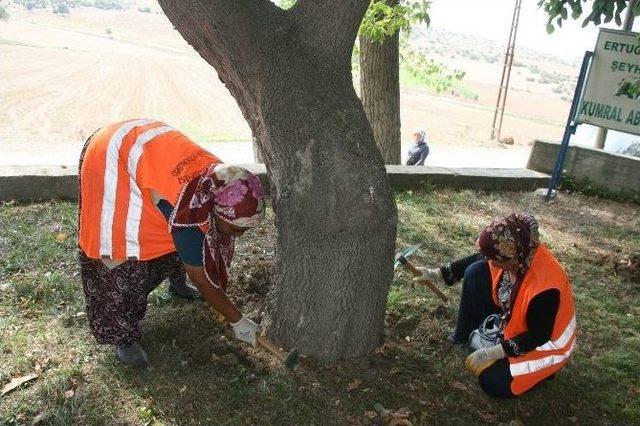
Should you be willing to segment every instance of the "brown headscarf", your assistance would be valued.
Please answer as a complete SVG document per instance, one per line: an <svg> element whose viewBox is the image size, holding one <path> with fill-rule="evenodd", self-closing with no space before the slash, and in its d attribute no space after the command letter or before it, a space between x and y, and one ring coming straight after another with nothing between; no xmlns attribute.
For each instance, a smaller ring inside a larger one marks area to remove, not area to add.
<svg viewBox="0 0 640 426"><path fill-rule="evenodd" d="M195 178L185 186L179 197L169 222L170 230L174 227L200 227L206 230L203 246L203 263L206 277L214 287L225 290L228 282L228 270L234 254L235 236L220 233L215 224L216 217L235 226L247 228L255 227L263 220L265 212L264 195L260 181L256 176L244 168L223 164L214 164L200 176Z"/></svg>
<svg viewBox="0 0 640 426"><path fill-rule="evenodd" d="M521 212L516 212L504 218L493 222L482 230L478 239L479 250L486 258L502 262L507 262L511 260L516 260L518 269L509 307L511 307L523 279L531 264L536 248L540 245L538 223L531 213Z"/></svg>

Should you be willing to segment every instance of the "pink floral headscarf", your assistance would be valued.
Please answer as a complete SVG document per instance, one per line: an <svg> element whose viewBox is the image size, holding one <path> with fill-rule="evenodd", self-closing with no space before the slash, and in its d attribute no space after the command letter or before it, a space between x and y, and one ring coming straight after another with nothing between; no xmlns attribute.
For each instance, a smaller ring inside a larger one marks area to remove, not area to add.
<svg viewBox="0 0 640 426"><path fill-rule="evenodd" d="M200 176L189 182L184 188L179 197L169 222L169 227L204 227L206 231L203 246L203 262L206 276L213 286L225 290L228 282L228 269L234 254L235 237L219 232L215 225L216 217L237 227L250 228L257 226L264 219L265 209L264 195L260 181L254 174L241 167L223 164L216 164L211 166Z"/></svg>

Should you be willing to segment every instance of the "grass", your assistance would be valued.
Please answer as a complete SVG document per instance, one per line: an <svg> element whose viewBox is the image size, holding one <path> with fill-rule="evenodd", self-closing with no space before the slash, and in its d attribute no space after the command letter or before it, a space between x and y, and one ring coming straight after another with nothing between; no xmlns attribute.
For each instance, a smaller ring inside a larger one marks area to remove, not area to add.
<svg viewBox="0 0 640 426"><path fill-rule="evenodd" d="M540 219L542 234L572 276L579 323L578 345L571 363L552 381L516 400L502 401L484 396L473 377L464 370L465 349L448 345L443 339L455 321L456 301L445 307L428 291L410 285L405 271L398 274L389 294L385 331L388 339L374 355L334 365L318 365L294 375L278 369L267 354L236 344L228 329L213 321L202 304L172 300L163 288L153 292L143 326L144 344L151 357L151 368L139 372L114 363L112 349L96 345L88 330L75 259L76 204L59 202L25 205L0 205L0 250L1 386L13 378L36 372L40 377L6 395L0 402L0 425L29 424L35 419L53 425L135 424L146 425L195 424L381 424L373 408L376 403L394 411L406 407L414 424L465 424L522 422L526 424L636 424L640 422L640 284L637 275L614 274L613 264L627 254L640 253L640 217L637 205L560 192L557 202L547 205L529 193L490 193L426 189L396 193L400 218L398 244L423 244L415 259L418 264L437 265L470 252L477 231L492 218L502 216L516 209L530 209ZM273 240L259 240L257 232L247 237L259 242L254 246L240 245L238 256L245 277L258 249L269 260ZM249 309L256 298L237 283L233 295ZM460 285L443 290L455 301L459 295Z"/></svg>

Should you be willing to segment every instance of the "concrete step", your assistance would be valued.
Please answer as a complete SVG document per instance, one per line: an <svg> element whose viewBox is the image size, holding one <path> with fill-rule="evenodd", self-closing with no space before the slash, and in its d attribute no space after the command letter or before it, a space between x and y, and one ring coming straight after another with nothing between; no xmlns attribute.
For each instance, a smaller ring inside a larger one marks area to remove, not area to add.
<svg viewBox="0 0 640 426"><path fill-rule="evenodd" d="M531 190L546 186L550 177L549 175L527 169L460 168L393 166L387 166L387 172L393 188L407 189L430 185L461 189L498 190L509 190L514 191ZM56 199L77 200L77 166L0 166L0 201L13 201L23 202ZM261 164L242 165L259 176L267 190L268 182L265 166Z"/></svg>

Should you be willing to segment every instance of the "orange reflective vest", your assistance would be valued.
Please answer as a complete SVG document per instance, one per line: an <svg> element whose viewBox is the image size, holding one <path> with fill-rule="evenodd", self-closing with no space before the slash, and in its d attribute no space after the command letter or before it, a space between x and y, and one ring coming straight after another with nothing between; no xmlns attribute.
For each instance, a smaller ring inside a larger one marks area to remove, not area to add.
<svg viewBox="0 0 640 426"><path fill-rule="evenodd" d="M522 356L508 358L512 377L511 390L515 396L523 393L544 379L555 373L566 364L575 346L576 334L576 320L573 295L570 282L564 269L554 257L545 245L540 245L534 255L531 265L524 278L513 305L511 316L503 329L504 339L508 340L522 333L527 331L526 316L529 304L535 296L546 290L553 289L558 289L560 293L560 302L551 337L549 341ZM490 264L492 280L492 291L494 302L498 305L498 288L502 270Z"/></svg>
<svg viewBox="0 0 640 426"><path fill-rule="evenodd" d="M89 258L121 260L127 259L150 260L175 250L166 219L156 207L151 195L152 190L174 205L183 186L192 179L198 176L212 164L221 162L218 158L197 145L177 130L161 122L152 120L130 120L104 127L93 135L85 152L82 168L79 172L81 180L81 205L79 229L79 246Z"/></svg>

